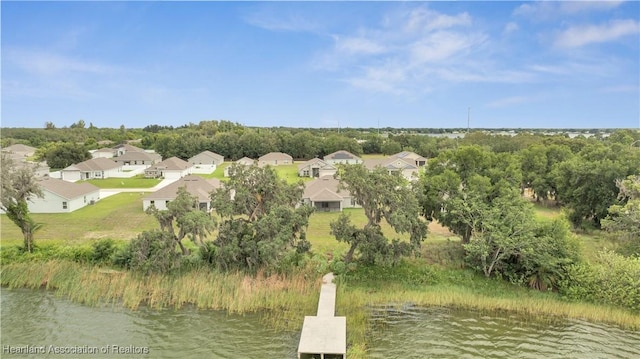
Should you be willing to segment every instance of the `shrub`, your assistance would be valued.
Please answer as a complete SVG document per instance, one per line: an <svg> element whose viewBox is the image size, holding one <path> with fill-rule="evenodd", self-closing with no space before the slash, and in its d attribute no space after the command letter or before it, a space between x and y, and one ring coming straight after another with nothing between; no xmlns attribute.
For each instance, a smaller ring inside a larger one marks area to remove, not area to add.
<svg viewBox="0 0 640 359"><path fill-rule="evenodd" d="M142 232L125 247L114 255L114 264L136 271L146 274L153 273L167 273L180 268L180 254L175 251L175 242L171 233L155 230Z"/></svg>

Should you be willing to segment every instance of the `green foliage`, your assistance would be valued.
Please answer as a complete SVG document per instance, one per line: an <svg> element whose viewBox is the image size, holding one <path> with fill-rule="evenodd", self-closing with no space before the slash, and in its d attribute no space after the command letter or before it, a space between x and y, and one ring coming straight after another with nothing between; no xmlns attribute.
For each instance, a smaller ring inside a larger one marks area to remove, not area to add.
<svg viewBox="0 0 640 359"><path fill-rule="evenodd" d="M576 264L569 267L567 277L562 281L560 293L569 299L621 306L640 312L640 258L635 257L625 257L609 251L599 253L597 264L592 265L584 264Z"/></svg>
<svg viewBox="0 0 640 359"><path fill-rule="evenodd" d="M279 179L274 169L269 166L264 167L231 165L229 172L230 178L223 186L212 194L212 202L215 209L222 219L216 238L211 245L205 244L201 253L204 259L222 270L246 270L254 272L261 268L274 269L282 268L296 256L292 253L302 254L309 251L310 245L306 238L306 230L309 218L313 210L308 206L296 206L301 202L302 184L288 184L285 180Z"/></svg>
<svg viewBox="0 0 640 359"><path fill-rule="evenodd" d="M384 288L390 283L399 284L409 288L419 288L424 286L437 284L441 282L441 276L439 272L432 267L406 260L401 260L398 265L392 266L359 265L347 270L343 269L341 277L348 285L378 288ZM337 267L344 266L344 261L339 265L333 265Z"/></svg>
<svg viewBox="0 0 640 359"><path fill-rule="evenodd" d="M109 238L99 240L92 243L92 249L91 262L99 264L110 264L116 251L118 249L114 240Z"/></svg>
<svg viewBox="0 0 640 359"><path fill-rule="evenodd" d="M420 210L413 192L404 179L398 173L388 173L386 169L380 168L370 171L362 165L343 165L339 169L340 186L351 194L358 204L362 206L368 221L362 229L356 228L351 222L349 216L342 214L339 219L330 224L331 231L338 241L348 243L350 248L344 259L346 263L350 262L357 249L360 255L359 260L364 263L373 264L397 263L401 257L417 252L421 243L427 235L427 224L419 216ZM384 237L380 224L383 219L398 233L409 233L409 243L394 239L390 242Z"/></svg>
<svg viewBox="0 0 640 359"><path fill-rule="evenodd" d="M612 205L609 209L609 216L602 221L602 227L613 234L622 245L622 250L623 254L640 256L640 175L626 177L628 178L623 181L618 181L617 186L620 191L618 198L627 201L626 205Z"/></svg>
<svg viewBox="0 0 640 359"><path fill-rule="evenodd" d="M60 169L65 168L73 164L79 163L88 160L92 158L91 155L83 145L68 142L54 144L48 147L46 151L43 155L43 158L51 168L55 168Z"/></svg>
<svg viewBox="0 0 640 359"><path fill-rule="evenodd" d="M180 254L175 251L175 244L173 236L165 231L154 230L143 232L120 251L114 255L114 264L118 265L131 270L145 274L156 273L168 273L177 269L180 267Z"/></svg>
<svg viewBox="0 0 640 359"><path fill-rule="evenodd" d="M579 247L571 237L567 223L560 219L549 222L536 223L531 204L513 192L511 195L498 197L494 200L491 208L480 213L479 224L470 243L464 245L467 252L466 259L470 266L483 273L486 277L495 276L504 278L513 283L526 285L539 290L557 289L560 281L564 277L567 266L579 260Z"/></svg>

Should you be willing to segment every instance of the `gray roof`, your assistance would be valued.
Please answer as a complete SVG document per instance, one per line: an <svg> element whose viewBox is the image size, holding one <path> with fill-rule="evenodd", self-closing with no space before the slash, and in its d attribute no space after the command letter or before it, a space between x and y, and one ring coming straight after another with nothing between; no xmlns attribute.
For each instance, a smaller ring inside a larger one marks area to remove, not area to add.
<svg viewBox="0 0 640 359"><path fill-rule="evenodd" d="M46 190L66 199L71 200L100 190L99 188L87 182L74 183L50 177L43 177L38 180L38 182L44 190Z"/></svg>
<svg viewBox="0 0 640 359"><path fill-rule="evenodd" d="M343 150L339 150L339 151L334 152L323 157L325 161L330 160L361 160L359 157L347 151Z"/></svg>
<svg viewBox="0 0 640 359"><path fill-rule="evenodd" d="M116 168L121 167L121 165L108 158L95 158L76 164L69 166L62 171L70 171L77 170L85 172L94 171L101 171L108 170Z"/></svg>
<svg viewBox="0 0 640 359"><path fill-rule="evenodd" d="M3 153L4 152L12 152L18 154L27 155L29 156L34 154L36 150L36 148L27 145L21 144L15 144L2 148Z"/></svg>
<svg viewBox="0 0 640 359"><path fill-rule="evenodd" d="M126 151L137 151L141 152L145 150L144 149L128 144L120 144L113 147L113 148L117 150L119 149L123 149Z"/></svg>
<svg viewBox="0 0 640 359"><path fill-rule="evenodd" d="M212 191L221 187L221 183L220 180L214 178L210 179L205 179L202 177L194 175L188 175L148 195L143 199L148 200L172 200L176 198L179 187L185 187L190 194L196 196L200 202L208 202Z"/></svg>
<svg viewBox="0 0 640 359"><path fill-rule="evenodd" d="M235 162L235 163L245 165L251 165L255 163L256 162L252 159L248 157L244 157L236 161Z"/></svg>
<svg viewBox="0 0 640 359"><path fill-rule="evenodd" d="M324 168L328 168L335 169L335 167L334 167L323 160L319 158L314 158L312 159L307 161L299 165L298 166L298 171L310 166L313 167Z"/></svg>
<svg viewBox="0 0 640 359"><path fill-rule="evenodd" d="M289 155L285 153L279 152L270 152L258 158L259 161L264 161L283 160L287 160L292 161L292 156Z"/></svg>
<svg viewBox="0 0 640 359"><path fill-rule="evenodd" d="M207 150L204 151L196 155L189 158L189 162L193 162L192 161L201 157L209 158L219 162L223 162L225 157L221 155Z"/></svg>
<svg viewBox="0 0 640 359"><path fill-rule="evenodd" d="M114 157L114 161L119 161L117 162L123 161L142 160L146 161L161 160L161 156L157 153L153 152L139 151L128 151L122 155L115 158Z"/></svg>
<svg viewBox="0 0 640 359"><path fill-rule="evenodd" d="M389 158L366 159L363 164L371 171L377 167L383 167L383 168L400 170L409 169L418 169L413 160L406 159L393 157L387 157Z"/></svg>
<svg viewBox="0 0 640 359"><path fill-rule="evenodd" d="M398 153L391 156L392 157L398 158L409 159L414 161L418 160L422 160L426 161L426 158L425 158L414 152L408 151L403 151Z"/></svg>
<svg viewBox="0 0 640 359"><path fill-rule="evenodd" d="M351 196L349 192L346 189L338 190L339 180L330 175L328 175L313 180L306 183L302 198L310 199L314 201L337 201L337 198L347 198Z"/></svg>
<svg viewBox="0 0 640 359"><path fill-rule="evenodd" d="M182 171L193 166L191 164L175 156L162 161L147 169L149 171L160 169L167 170L178 170Z"/></svg>

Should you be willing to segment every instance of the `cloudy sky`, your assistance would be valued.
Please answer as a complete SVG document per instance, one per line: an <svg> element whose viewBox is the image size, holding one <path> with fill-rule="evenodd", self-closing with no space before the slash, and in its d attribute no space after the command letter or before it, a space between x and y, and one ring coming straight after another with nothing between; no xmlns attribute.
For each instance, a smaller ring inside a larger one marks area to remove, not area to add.
<svg viewBox="0 0 640 359"><path fill-rule="evenodd" d="M224 119L252 126L334 127L466 127L469 113L472 128L640 128L640 6L638 1L574 2L189 2L1 2L2 98L2 127L43 127L48 120L63 128L81 119L98 127L142 127L152 124L175 126L205 120Z"/></svg>

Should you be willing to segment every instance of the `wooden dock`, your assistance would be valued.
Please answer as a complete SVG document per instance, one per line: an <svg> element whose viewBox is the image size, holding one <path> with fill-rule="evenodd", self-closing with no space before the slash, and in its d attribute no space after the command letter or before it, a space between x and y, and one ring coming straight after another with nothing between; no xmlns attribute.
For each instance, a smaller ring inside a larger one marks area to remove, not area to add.
<svg viewBox="0 0 640 359"><path fill-rule="evenodd" d="M334 278L333 273L327 273L323 278L316 316L305 316L300 340L298 350L298 359L346 359L346 317L335 317L336 284L332 283Z"/></svg>

